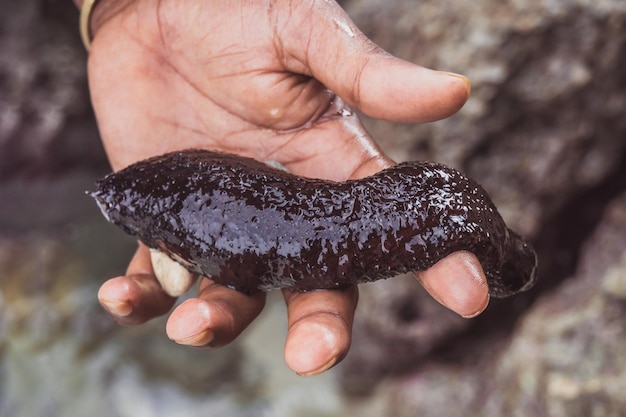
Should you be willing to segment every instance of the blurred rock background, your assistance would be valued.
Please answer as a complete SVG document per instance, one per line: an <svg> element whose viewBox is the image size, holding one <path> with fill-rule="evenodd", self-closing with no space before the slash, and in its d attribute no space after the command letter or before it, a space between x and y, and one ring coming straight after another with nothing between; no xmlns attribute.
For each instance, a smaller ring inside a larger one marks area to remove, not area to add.
<svg viewBox="0 0 626 417"><path fill-rule="evenodd" d="M621 416L626 405L623 395L626 384L626 45L626 3L622 0L386 0L348 0L341 2L358 26L384 49L415 63L468 75L473 83L472 97L461 112L448 120L420 126L366 120L367 127L396 160L431 159L455 166L485 185L510 226L532 239L540 254L540 283L533 291L502 301L495 300L480 318L463 321L436 304L411 279L396 279L362 286L352 351L343 363L324 376L304 379L292 375L283 363L284 307L273 298L259 320L233 345L215 352L178 347L164 336L164 319L136 328L119 328L100 310L95 297L100 282L123 271L134 243L107 223L84 193L108 168L89 105L84 53L77 32L77 10L66 0L0 0L0 416L181 416L210 415L249 416L544 416Z"/></svg>

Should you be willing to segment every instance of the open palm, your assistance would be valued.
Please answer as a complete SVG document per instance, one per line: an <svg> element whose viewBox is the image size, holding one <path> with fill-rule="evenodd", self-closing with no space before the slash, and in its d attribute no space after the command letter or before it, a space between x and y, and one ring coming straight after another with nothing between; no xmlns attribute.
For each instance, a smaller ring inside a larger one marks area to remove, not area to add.
<svg viewBox="0 0 626 417"><path fill-rule="evenodd" d="M352 107L374 117L403 122L433 121L456 112L468 98L469 86L462 77L425 69L393 57L377 47L360 32L337 4L329 0L292 2L287 0L242 1L160 0L116 1L104 1L94 17L95 38L89 60L89 85L101 135L113 169L120 169L141 159L179 149L203 148L240 154L261 160L278 162L294 174L334 180L364 177L392 164L361 125ZM349 347L352 319L358 296L356 288L341 290L298 293L283 291L289 312L289 332L285 350L287 365L300 374L320 373L342 359ZM233 340L263 309L264 295L249 297L202 279L199 296L180 305L169 317L167 335L181 344L220 346ZM120 322L133 325L169 311L175 300L164 293L155 279L147 249L141 244L125 275L106 282L98 294L104 307ZM462 315L470 316L483 310L488 300L484 277L475 256L456 252L418 277L435 298Z"/></svg>

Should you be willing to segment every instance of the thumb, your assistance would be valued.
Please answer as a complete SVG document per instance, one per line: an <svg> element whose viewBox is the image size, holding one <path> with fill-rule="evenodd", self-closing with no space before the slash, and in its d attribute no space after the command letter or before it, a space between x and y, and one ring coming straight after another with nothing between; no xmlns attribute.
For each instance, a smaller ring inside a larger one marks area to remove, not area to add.
<svg viewBox="0 0 626 417"><path fill-rule="evenodd" d="M348 103L370 116L398 122L427 122L447 117L458 111L468 99L471 87L468 79L461 75L431 70L394 57L377 46L360 31L337 3L325 0L321 6L310 9L305 20L291 19L295 27L288 33L290 53L307 68L311 75L317 79Z"/></svg>

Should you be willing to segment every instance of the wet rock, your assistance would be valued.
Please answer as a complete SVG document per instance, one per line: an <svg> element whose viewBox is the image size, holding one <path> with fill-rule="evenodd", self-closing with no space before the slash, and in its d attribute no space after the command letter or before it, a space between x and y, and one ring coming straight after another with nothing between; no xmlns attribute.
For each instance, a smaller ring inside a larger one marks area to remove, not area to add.
<svg viewBox="0 0 626 417"><path fill-rule="evenodd" d="M485 408L487 415L547 415L556 417L597 416L621 416L626 405L623 393L626 388L626 301L624 289L626 285L626 194L609 206L603 221L585 247L577 274L554 293L543 297L522 322L510 347L503 354L495 369L494 386L499 387L487 401Z"/></svg>

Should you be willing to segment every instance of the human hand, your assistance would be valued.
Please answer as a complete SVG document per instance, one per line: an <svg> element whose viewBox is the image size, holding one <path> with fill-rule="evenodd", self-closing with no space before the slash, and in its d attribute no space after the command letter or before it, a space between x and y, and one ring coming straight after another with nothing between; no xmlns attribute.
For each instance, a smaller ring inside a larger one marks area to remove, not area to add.
<svg viewBox="0 0 626 417"><path fill-rule="evenodd" d="M200 148L224 151L282 164L293 174L341 181L367 176L393 164L365 131L352 108L356 108L373 117L400 122L422 122L440 119L456 112L469 97L469 82L461 76L429 70L389 56L364 36L335 2L327 0L293 2L285 0L239 1L161 0L100 0L93 16L94 39L89 59L89 87L102 138L113 169L118 170L141 159L179 149ZM349 349L352 321L358 297L357 288L301 293L284 290L289 326L284 355L289 368L302 375L319 374L341 360ZM167 335L180 344L219 347L232 341L263 309L265 295L246 296L202 278L198 297L185 301L172 312L167 323ZM148 249L141 243L125 275L108 281L100 288L99 299L106 310L121 324L137 324L168 312L176 300L165 293L155 278ZM458 251L417 276L425 288L441 303L465 317L475 316L485 308L489 299L485 277L475 255Z"/></svg>

